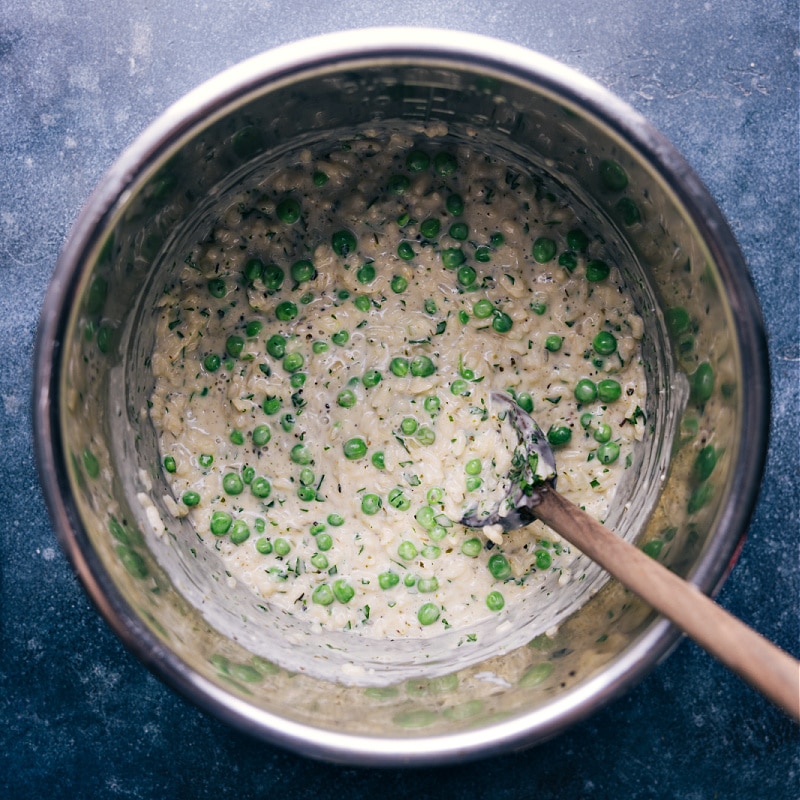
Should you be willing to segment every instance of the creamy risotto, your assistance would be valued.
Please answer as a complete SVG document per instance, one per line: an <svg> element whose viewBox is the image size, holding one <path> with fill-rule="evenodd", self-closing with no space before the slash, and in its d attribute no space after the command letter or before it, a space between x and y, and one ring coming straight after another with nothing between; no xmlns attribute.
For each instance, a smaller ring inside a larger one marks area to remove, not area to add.
<svg viewBox="0 0 800 800"><path fill-rule="evenodd" d="M207 235L190 250L175 281L164 287L152 366L157 379L150 408L173 496L166 501L175 515L189 515L200 541L220 554L230 579L241 582L273 608L306 618L310 629L346 630L373 638L420 637L469 626L526 602L525 614L535 613L535 598L582 577L571 569L576 553L539 522L511 534L466 528L457 521L491 492L502 490L513 446L488 398L492 391L506 391L538 421L556 451L560 492L603 520L644 427L645 385L640 347L643 326L602 238L592 233L566 202L547 191L535 175L429 132L419 138L363 134L324 154L307 152L265 174L225 205Z"/></svg>

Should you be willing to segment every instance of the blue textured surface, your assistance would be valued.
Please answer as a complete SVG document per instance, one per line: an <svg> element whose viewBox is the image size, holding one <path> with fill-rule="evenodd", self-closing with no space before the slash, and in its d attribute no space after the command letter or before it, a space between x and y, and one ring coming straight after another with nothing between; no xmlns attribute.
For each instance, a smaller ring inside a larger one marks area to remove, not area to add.
<svg viewBox="0 0 800 800"><path fill-rule="evenodd" d="M709 187L742 245L767 320L773 381L772 438L761 498L738 564L719 596L721 604L797 656L800 652L800 447L800 224L798 188L798 2L687 0L668 5L636 2L549 4L519 0L296 1L291 5L265 0L129 3L116 0L4 0L0 12L0 433L3 449L0 485L0 798L156 797L231 798L281 796L288 798L445 796L459 798L764 798L794 800L800 795L800 730L688 641L628 695L560 737L527 752L456 767L412 771L347 769L314 763L248 739L203 714L168 690L129 655L96 615L58 547L43 504L32 456L29 403L33 338L41 301L59 249L84 200L120 151L164 108L198 83L252 53L311 34L375 24L411 24L454 27L493 35L549 54L595 78L649 117L679 148Z"/></svg>

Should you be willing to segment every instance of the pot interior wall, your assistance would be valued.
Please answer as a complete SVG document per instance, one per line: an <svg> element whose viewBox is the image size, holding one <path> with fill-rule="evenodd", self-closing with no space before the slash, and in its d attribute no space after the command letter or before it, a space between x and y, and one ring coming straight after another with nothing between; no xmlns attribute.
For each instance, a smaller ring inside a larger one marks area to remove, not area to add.
<svg viewBox="0 0 800 800"><path fill-rule="evenodd" d="M167 493L146 405L154 382L147 368L153 341L153 303L183 244L204 227L229 192L267 164L301 148L326 146L361 129L446 123L449 134L542 175L552 190L571 194L592 228L603 228L622 265L646 327L644 345L649 371L648 435L620 495L623 500L610 523L683 576L713 569L711 538L729 535L721 529L730 499L730 472L740 458L742 372L732 311L721 287L718 266L665 180L606 125L548 87L439 59L423 67L369 61L343 69L323 68L264 88L220 111L212 125L199 125L175 140L109 211L102 236L87 245L86 264L66 326L60 365L60 431L79 532L94 553L100 578L169 659L180 659L205 680L265 713L344 733L404 737L450 733L525 714L539 714L543 730L551 701L589 683L633 646L655 620L648 609L588 563L584 594L568 597L553 612L560 624L556 635L545 636L543 626L519 627L504 653L498 644L477 661L454 666L443 658L420 670L417 646L400 643L382 654L358 641L306 641L293 621L272 616L266 628L254 597L241 588L229 587L214 554L195 541L191 530L170 515L160 498ZM373 686L344 685L333 678L347 661L368 660L378 671ZM710 477L696 468L698 453L711 445L716 458ZM303 674L310 662L328 673L330 681Z"/></svg>

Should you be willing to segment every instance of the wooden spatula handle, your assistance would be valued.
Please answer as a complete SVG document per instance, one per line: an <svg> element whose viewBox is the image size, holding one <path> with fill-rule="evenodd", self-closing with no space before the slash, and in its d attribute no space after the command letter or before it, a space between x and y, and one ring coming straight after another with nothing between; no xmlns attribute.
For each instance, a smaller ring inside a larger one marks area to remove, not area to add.
<svg viewBox="0 0 800 800"><path fill-rule="evenodd" d="M800 663L795 659L723 609L695 587L683 580L633 545L613 533L549 487L537 491L541 502L532 507L536 516L670 620L701 646L762 693L796 720L800 722Z"/></svg>

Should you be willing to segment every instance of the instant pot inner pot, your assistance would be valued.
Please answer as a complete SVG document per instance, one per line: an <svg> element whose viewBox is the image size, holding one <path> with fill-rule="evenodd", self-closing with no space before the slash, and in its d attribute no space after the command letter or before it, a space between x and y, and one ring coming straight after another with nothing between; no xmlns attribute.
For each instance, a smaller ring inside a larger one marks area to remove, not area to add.
<svg viewBox="0 0 800 800"><path fill-rule="evenodd" d="M537 618L484 623L476 649L458 648L461 630L426 640L374 641L347 633L308 634L302 619L274 611L227 575L215 552L200 542L188 522L172 517L163 499L168 493L147 402L154 387L149 365L158 295L185 258L187 246L202 237L234 191L301 150L324 151L369 130L400 130L424 140L440 122L442 141L463 142L539 177L549 191L569 197L590 230L602 232L627 281L645 325L643 346L648 372L647 433L617 497L609 524L684 575L694 569L724 500L727 470L738 445L739 367L729 306L719 290L714 262L663 181L612 132L567 97L556 97L549 88L443 61L422 66L354 62L348 70L326 68L256 89L178 136L110 211L107 229L93 246L64 341L61 419L71 485L84 531L136 625L142 626L172 664L177 658L206 680L262 711L313 725L358 733L443 733L537 708L593 677L628 648L654 619L650 611L585 559L586 580L554 595ZM693 466L700 443L714 441L720 454L712 485L699 485Z"/></svg>

